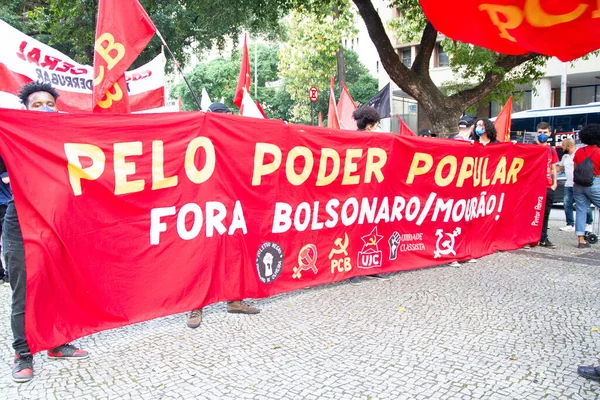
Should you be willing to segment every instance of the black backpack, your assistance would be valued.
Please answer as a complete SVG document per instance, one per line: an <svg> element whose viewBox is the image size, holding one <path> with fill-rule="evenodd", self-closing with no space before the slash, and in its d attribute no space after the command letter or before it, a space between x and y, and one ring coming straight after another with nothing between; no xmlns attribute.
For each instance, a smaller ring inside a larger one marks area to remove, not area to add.
<svg viewBox="0 0 600 400"><path fill-rule="evenodd" d="M582 162L575 167L573 175L573 180L577 185L588 187L592 186L594 178L594 165L591 158L598 148L595 149L591 156L587 156L586 148L583 148L586 157L583 162Z"/></svg>

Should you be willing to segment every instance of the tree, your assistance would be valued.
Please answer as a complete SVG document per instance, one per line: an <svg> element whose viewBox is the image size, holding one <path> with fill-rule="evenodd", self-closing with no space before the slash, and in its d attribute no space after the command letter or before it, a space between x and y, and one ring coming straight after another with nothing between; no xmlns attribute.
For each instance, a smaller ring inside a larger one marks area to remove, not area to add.
<svg viewBox="0 0 600 400"><path fill-rule="evenodd" d="M269 118L289 120L291 116L289 112L293 103L284 86L280 87L268 85L275 83L279 80L278 55L278 45L274 44L264 45L249 45L251 68L253 75L256 67L254 63L256 49L258 62L258 97ZM227 106L234 110L233 97L237 82L240 65L241 51L234 51L229 58L220 57L205 63L198 64L191 73L186 76L198 97L204 87L213 101L218 101L223 97ZM182 82L173 87L170 94L172 98L182 97L183 106L184 110L197 110L197 106L186 84ZM252 83L251 94L254 98L254 79Z"/></svg>
<svg viewBox="0 0 600 400"><path fill-rule="evenodd" d="M254 33L261 33L270 37L278 37L281 33L280 19L288 12L293 2L273 0L222 0L217 3L207 1L185 0L139 0L153 21L180 63L185 63L190 55L189 48L198 53L216 46L221 50L229 39L237 39L244 29ZM25 33L61 51L81 63L92 64L98 0L8 0L7 4L0 5L0 17ZM162 44L156 35L134 63L134 67L140 66L155 57L161 50Z"/></svg>
<svg viewBox="0 0 600 400"><path fill-rule="evenodd" d="M424 16L417 0L392 0L390 6L399 7L408 26L405 31L420 32L419 50L411 68L407 68L401 61L388 36L378 14L370 0L353 0L366 25L370 37L378 51L382 65L392 80L405 92L414 98L423 108L433 126L434 131L448 135L457 131L456 122L464 110L486 99L514 89L516 83L528 83L541 77L541 69L547 58L534 53L515 56L504 55L447 39L443 43L444 48L449 53L451 65L454 71L463 75L461 81L443 88L438 88L432 80L429 71L429 63L436 44L438 33L431 23Z"/></svg>

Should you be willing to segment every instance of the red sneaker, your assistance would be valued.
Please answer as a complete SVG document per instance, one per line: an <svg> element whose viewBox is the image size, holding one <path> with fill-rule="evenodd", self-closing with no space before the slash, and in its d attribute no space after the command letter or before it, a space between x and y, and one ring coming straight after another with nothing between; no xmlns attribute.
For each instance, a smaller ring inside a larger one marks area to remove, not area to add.
<svg viewBox="0 0 600 400"><path fill-rule="evenodd" d="M33 358L31 355L25 356L19 355L15 355L13 367L12 372L12 377L15 382L21 383L26 382L32 380L33 376Z"/></svg>
<svg viewBox="0 0 600 400"><path fill-rule="evenodd" d="M83 350L77 348L71 344L64 344L51 350L47 351L48 358L53 359L84 359L89 357L89 353L87 351Z"/></svg>

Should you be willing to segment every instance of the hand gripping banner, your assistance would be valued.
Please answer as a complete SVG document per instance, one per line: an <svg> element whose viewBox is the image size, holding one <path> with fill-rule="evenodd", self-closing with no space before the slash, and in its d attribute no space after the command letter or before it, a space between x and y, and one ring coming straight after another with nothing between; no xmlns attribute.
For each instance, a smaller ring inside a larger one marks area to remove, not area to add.
<svg viewBox="0 0 600 400"><path fill-rule="evenodd" d="M266 297L304 287L348 279L353 276L414 269L483 256L499 250L511 250L540 239L546 188L545 174L546 152L539 146L506 143L486 146L445 139L404 138L393 134L335 130L212 113L190 113L123 115L38 113L29 111L0 110L0 152L8 167L25 244L27 274L26 333L31 350L36 352L95 332L189 310L219 301Z"/></svg>

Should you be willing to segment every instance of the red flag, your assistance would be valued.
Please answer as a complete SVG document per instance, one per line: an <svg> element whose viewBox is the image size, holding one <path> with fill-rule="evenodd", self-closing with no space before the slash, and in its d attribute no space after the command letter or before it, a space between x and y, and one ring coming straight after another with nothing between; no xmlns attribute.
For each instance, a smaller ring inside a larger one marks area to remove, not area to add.
<svg viewBox="0 0 600 400"><path fill-rule="evenodd" d="M331 78L330 89L329 107L328 114L328 127L334 129L340 129L340 123L336 105L334 87L334 77Z"/></svg>
<svg viewBox="0 0 600 400"><path fill-rule="evenodd" d="M421 6L427 18L439 32L450 38L490 49L501 53L517 55L532 52L558 57L562 61L573 60L600 48L600 17L600 2L589 0L574 1L546 0L504 0L500 1L466 0L449 1L445 0L420 0ZM468 30L456 21L470 21Z"/></svg>
<svg viewBox="0 0 600 400"><path fill-rule="evenodd" d="M337 104L337 110L339 118L340 126L342 129L353 130L357 130L356 121L352 118L352 114L357 108L355 103L346 87L344 83L341 83L342 89L339 100Z"/></svg>
<svg viewBox="0 0 600 400"><path fill-rule="evenodd" d="M265 113L263 108L258 99L255 100L255 101L258 109L265 119L269 119L268 118Z"/></svg>
<svg viewBox="0 0 600 400"><path fill-rule="evenodd" d="M243 90L245 87L246 92L250 93L251 78L251 74L248 54L247 39L247 35L245 35L244 40L239 76L233 103L238 107L241 107L243 96Z"/></svg>
<svg viewBox="0 0 600 400"><path fill-rule="evenodd" d="M318 114L318 126L321 127L323 126L322 114L320 111Z"/></svg>
<svg viewBox="0 0 600 400"><path fill-rule="evenodd" d="M511 113L512 115L512 97L511 95L494 121L494 125L496 129L497 133L497 140L501 142L510 142Z"/></svg>
<svg viewBox="0 0 600 400"><path fill-rule="evenodd" d="M400 127L399 128L399 135L402 136L406 136L410 137L413 136L417 136L408 126L404 121L398 114L397 116L399 123Z"/></svg>
<svg viewBox="0 0 600 400"><path fill-rule="evenodd" d="M156 31L156 28L150 18L137 0L100 0L96 28L94 60L94 74L92 104L94 111L123 112L129 112L128 92L124 74L132 63L146 46Z"/></svg>

